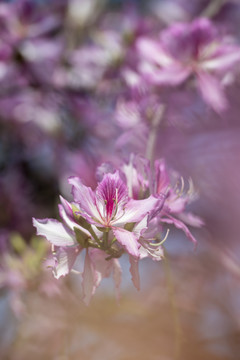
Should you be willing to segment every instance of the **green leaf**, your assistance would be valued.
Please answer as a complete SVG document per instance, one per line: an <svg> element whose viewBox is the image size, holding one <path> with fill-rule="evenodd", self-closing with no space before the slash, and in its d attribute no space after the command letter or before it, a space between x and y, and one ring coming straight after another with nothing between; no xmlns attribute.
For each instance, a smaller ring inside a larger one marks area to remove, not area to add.
<svg viewBox="0 0 240 360"><path fill-rule="evenodd" d="M89 230L90 227L91 229L91 224L90 224L79 214L78 214L80 211L78 207L77 209L77 206L73 204L72 203L72 208L75 221L81 226L86 229Z"/></svg>

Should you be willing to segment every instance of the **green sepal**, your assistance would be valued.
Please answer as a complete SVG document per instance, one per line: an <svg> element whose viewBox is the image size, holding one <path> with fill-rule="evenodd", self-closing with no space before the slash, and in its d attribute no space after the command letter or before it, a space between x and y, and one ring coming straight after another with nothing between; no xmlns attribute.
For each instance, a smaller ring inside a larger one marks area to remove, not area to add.
<svg viewBox="0 0 240 360"><path fill-rule="evenodd" d="M80 211L74 204L72 204L72 208L74 216L74 218L79 225L85 229L88 230L91 235L94 239L98 245L100 245L100 241L93 230L91 224L87 222L87 220L83 218L80 214L78 214L76 213ZM80 236L80 242L78 243L82 244L82 240ZM83 247L87 247L86 241L85 242L85 246ZM81 230L77 228L77 229L81 231ZM85 234L82 232L81 232L81 233ZM76 229L75 227L74 229ZM76 235L77 237L77 234ZM89 237L88 238L89 240Z"/></svg>
<svg viewBox="0 0 240 360"><path fill-rule="evenodd" d="M136 223L133 222L125 224L124 229L129 231L132 232L135 225L135 224Z"/></svg>
<svg viewBox="0 0 240 360"><path fill-rule="evenodd" d="M80 212L80 211L73 203L72 205L72 209L75 221L81 226L86 229L89 230L91 228L91 224L89 224L80 214L76 214Z"/></svg>
<svg viewBox="0 0 240 360"><path fill-rule="evenodd" d="M105 233L109 232L110 228L108 227L97 227L98 230L104 233Z"/></svg>
<svg viewBox="0 0 240 360"><path fill-rule="evenodd" d="M88 242L90 238L90 237L78 228L76 227L74 227L74 230L76 237L77 242L79 243L81 247L85 248L88 247Z"/></svg>
<svg viewBox="0 0 240 360"><path fill-rule="evenodd" d="M80 214L75 214L80 211L77 206L76 206L73 204L71 204L74 217L75 220L77 221L80 216Z"/></svg>
<svg viewBox="0 0 240 360"><path fill-rule="evenodd" d="M91 228L91 224L86 221L88 220L86 220L81 216L79 216L78 220L78 224L87 230L90 230Z"/></svg>

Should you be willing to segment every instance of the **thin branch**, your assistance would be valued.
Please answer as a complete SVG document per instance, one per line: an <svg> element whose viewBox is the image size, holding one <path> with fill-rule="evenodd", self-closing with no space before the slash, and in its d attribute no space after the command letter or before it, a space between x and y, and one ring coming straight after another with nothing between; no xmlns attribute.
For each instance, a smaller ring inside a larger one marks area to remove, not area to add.
<svg viewBox="0 0 240 360"><path fill-rule="evenodd" d="M226 1L226 0L215 0L211 1L210 1L206 8L203 11L200 16L202 17L206 17L211 18L215 16L220 10L222 6L223 6Z"/></svg>
<svg viewBox="0 0 240 360"><path fill-rule="evenodd" d="M159 105L156 111L152 120L150 131L146 148L146 158L153 162L155 146L156 144L157 134L158 128L162 120L165 108L166 107L162 104L160 105Z"/></svg>

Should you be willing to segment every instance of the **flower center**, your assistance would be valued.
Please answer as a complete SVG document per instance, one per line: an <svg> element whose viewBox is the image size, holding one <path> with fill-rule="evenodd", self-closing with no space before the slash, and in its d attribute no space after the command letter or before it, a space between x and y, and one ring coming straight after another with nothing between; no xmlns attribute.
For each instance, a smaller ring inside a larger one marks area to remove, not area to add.
<svg viewBox="0 0 240 360"><path fill-rule="evenodd" d="M118 210L118 188L116 188L115 191L115 195L116 196L112 197L111 196L106 199L104 199L104 204L105 206L104 211L104 217L107 223L108 226L112 219L114 219L117 214Z"/></svg>

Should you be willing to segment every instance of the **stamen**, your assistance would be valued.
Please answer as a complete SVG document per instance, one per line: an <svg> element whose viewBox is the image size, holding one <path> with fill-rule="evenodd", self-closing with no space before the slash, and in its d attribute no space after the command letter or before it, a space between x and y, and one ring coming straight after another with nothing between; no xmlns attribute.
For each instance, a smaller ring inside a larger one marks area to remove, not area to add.
<svg viewBox="0 0 240 360"><path fill-rule="evenodd" d="M118 211L118 204L117 206L118 202L118 189L117 187L115 191L116 197L111 200L113 200L115 204L115 208L114 213L111 218L111 220L115 220L114 219Z"/></svg>
<svg viewBox="0 0 240 360"><path fill-rule="evenodd" d="M56 255L55 247L56 246L52 244L51 246L51 250L53 255Z"/></svg>
<svg viewBox="0 0 240 360"><path fill-rule="evenodd" d="M118 211L118 207L115 199L113 199L115 204L115 208L114 213L111 219L111 220L115 220L114 219Z"/></svg>
<svg viewBox="0 0 240 360"><path fill-rule="evenodd" d="M187 192L188 195L190 195L194 194L195 191L192 179L190 177L188 181L189 181L189 188Z"/></svg>
<svg viewBox="0 0 240 360"><path fill-rule="evenodd" d="M108 201L105 199L104 198L104 202L105 206L103 210L103 220L107 218L107 207L106 209Z"/></svg>
<svg viewBox="0 0 240 360"><path fill-rule="evenodd" d="M158 247L160 246L166 241L170 231L168 228L167 231L163 239L164 240L159 241L161 242L155 243L151 243L151 246Z"/></svg>
<svg viewBox="0 0 240 360"><path fill-rule="evenodd" d="M72 273L80 275L82 273L76 270L72 269L71 269L71 271Z"/></svg>
<svg viewBox="0 0 240 360"><path fill-rule="evenodd" d="M180 183L180 188L181 189L177 188L179 185L179 179L176 185L176 190L177 197L181 197L183 195L184 189L184 181L182 175L180 178L181 185Z"/></svg>
<svg viewBox="0 0 240 360"><path fill-rule="evenodd" d="M161 242L160 241L160 245L161 245L166 241L170 231L170 228L169 230L168 228L165 236Z"/></svg>

